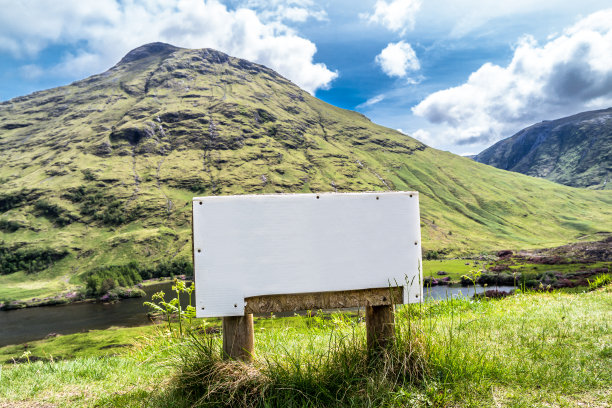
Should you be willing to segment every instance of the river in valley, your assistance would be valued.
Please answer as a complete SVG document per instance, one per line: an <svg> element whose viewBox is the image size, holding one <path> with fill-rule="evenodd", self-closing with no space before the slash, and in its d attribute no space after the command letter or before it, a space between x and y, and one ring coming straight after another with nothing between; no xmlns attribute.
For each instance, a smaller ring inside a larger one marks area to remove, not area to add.
<svg viewBox="0 0 612 408"><path fill-rule="evenodd" d="M11 344L18 344L44 338L50 334L55 333L63 335L97 329L104 329L114 326L138 326L152 324L147 315L148 308L142 304L146 301L150 301L153 294L161 290L166 293L166 300L173 298L175 293L171 292L172 281L143 287L146 294L143 298L126 299L115 303L76 303L64 305L27 308L9 311L0 311L0 347ZM425 298L439 300L449 297L470 296L474 295L474 287L458 287L437 286L425 289ZM498 290L509 291L515 288L507 286L499 286ZM475 292L482 293L485 288L477 286ZM183 302L185 307L187 302L187 296L183 295Z"/></svg>

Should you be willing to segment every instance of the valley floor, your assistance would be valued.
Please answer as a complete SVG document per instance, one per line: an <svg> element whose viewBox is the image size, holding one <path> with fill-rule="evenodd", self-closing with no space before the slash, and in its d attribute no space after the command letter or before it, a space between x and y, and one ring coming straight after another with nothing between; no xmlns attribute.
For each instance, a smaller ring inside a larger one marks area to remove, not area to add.
<svg viewBox="0 0 612 408"><path fill-rule="evenodd" d="M293 406L479 407L484 406L519 407L612 407L612 286L608 285L594 291L578 293L522 293L500 300L479 300L457 299L399 308L396 313L398 344L413 351L409 375L381 378L378 366L362 369L360 354L364 349L364 323L356 316L339 314L323 316L256 319L256 360L251 366L221 361L219 320L198 321L196 338L172 336L165 325L134 328L119 328L58 337L25 345L0 347L0 407L82 407Z"/></svg>

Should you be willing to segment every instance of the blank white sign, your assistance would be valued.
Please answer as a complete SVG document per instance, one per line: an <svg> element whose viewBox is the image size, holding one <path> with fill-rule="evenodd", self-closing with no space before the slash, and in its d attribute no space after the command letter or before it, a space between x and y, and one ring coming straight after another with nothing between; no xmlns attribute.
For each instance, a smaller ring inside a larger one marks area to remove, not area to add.
<svg viewBox="0 0 612 408"><path fill-rule="evenodd" d="M404 303L420 301L422 297L421 248L418 192L382 192L378 193L342 193L218 196L193 199L193 230L197 317L239 316L244 314L245 298L252 296L351 290L404 286Z"/></svg>

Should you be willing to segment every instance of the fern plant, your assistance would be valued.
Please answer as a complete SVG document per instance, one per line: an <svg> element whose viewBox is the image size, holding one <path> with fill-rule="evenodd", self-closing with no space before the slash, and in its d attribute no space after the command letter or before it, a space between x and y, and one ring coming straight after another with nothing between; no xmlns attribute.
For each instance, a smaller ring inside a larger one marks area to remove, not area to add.
<svg viewBox="0 0 612 408"><path fill-rule="evenodd" d="M175 279L172 289L177 296L166 302L164 291L160 291L152 295L152 302L144 302L144 305L150 308L154 313L158 313L165 316L168 324L168 328L171 334L174 334L172 327L172 320L175 316L178 324L178 336L182 338L184 334L183 325L185 322L190 329L193 320L196 314L196 310L192 303L192 294L195 289L194 282L188 285L182 280ZM181 296L184 292L188 297L188 305L183 309L180 302Z"/></svg>

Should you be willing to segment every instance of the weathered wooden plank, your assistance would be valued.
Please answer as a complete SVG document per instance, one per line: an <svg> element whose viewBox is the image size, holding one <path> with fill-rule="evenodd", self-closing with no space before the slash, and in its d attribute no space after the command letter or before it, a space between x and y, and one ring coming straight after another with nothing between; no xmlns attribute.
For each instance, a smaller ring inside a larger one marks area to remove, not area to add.
<svg viewBox="0 0 612 408"><path fill-rule="evenodd" d="M384 288L378 288L358 290L307 293L284 295L272 295L256 296L245 298L245 313L265 314L306 310L311 310L345 308L363 307L364 309L367 305L374 306L379 306L397 304L403 303L403 287L386 287Z"/></svg>

